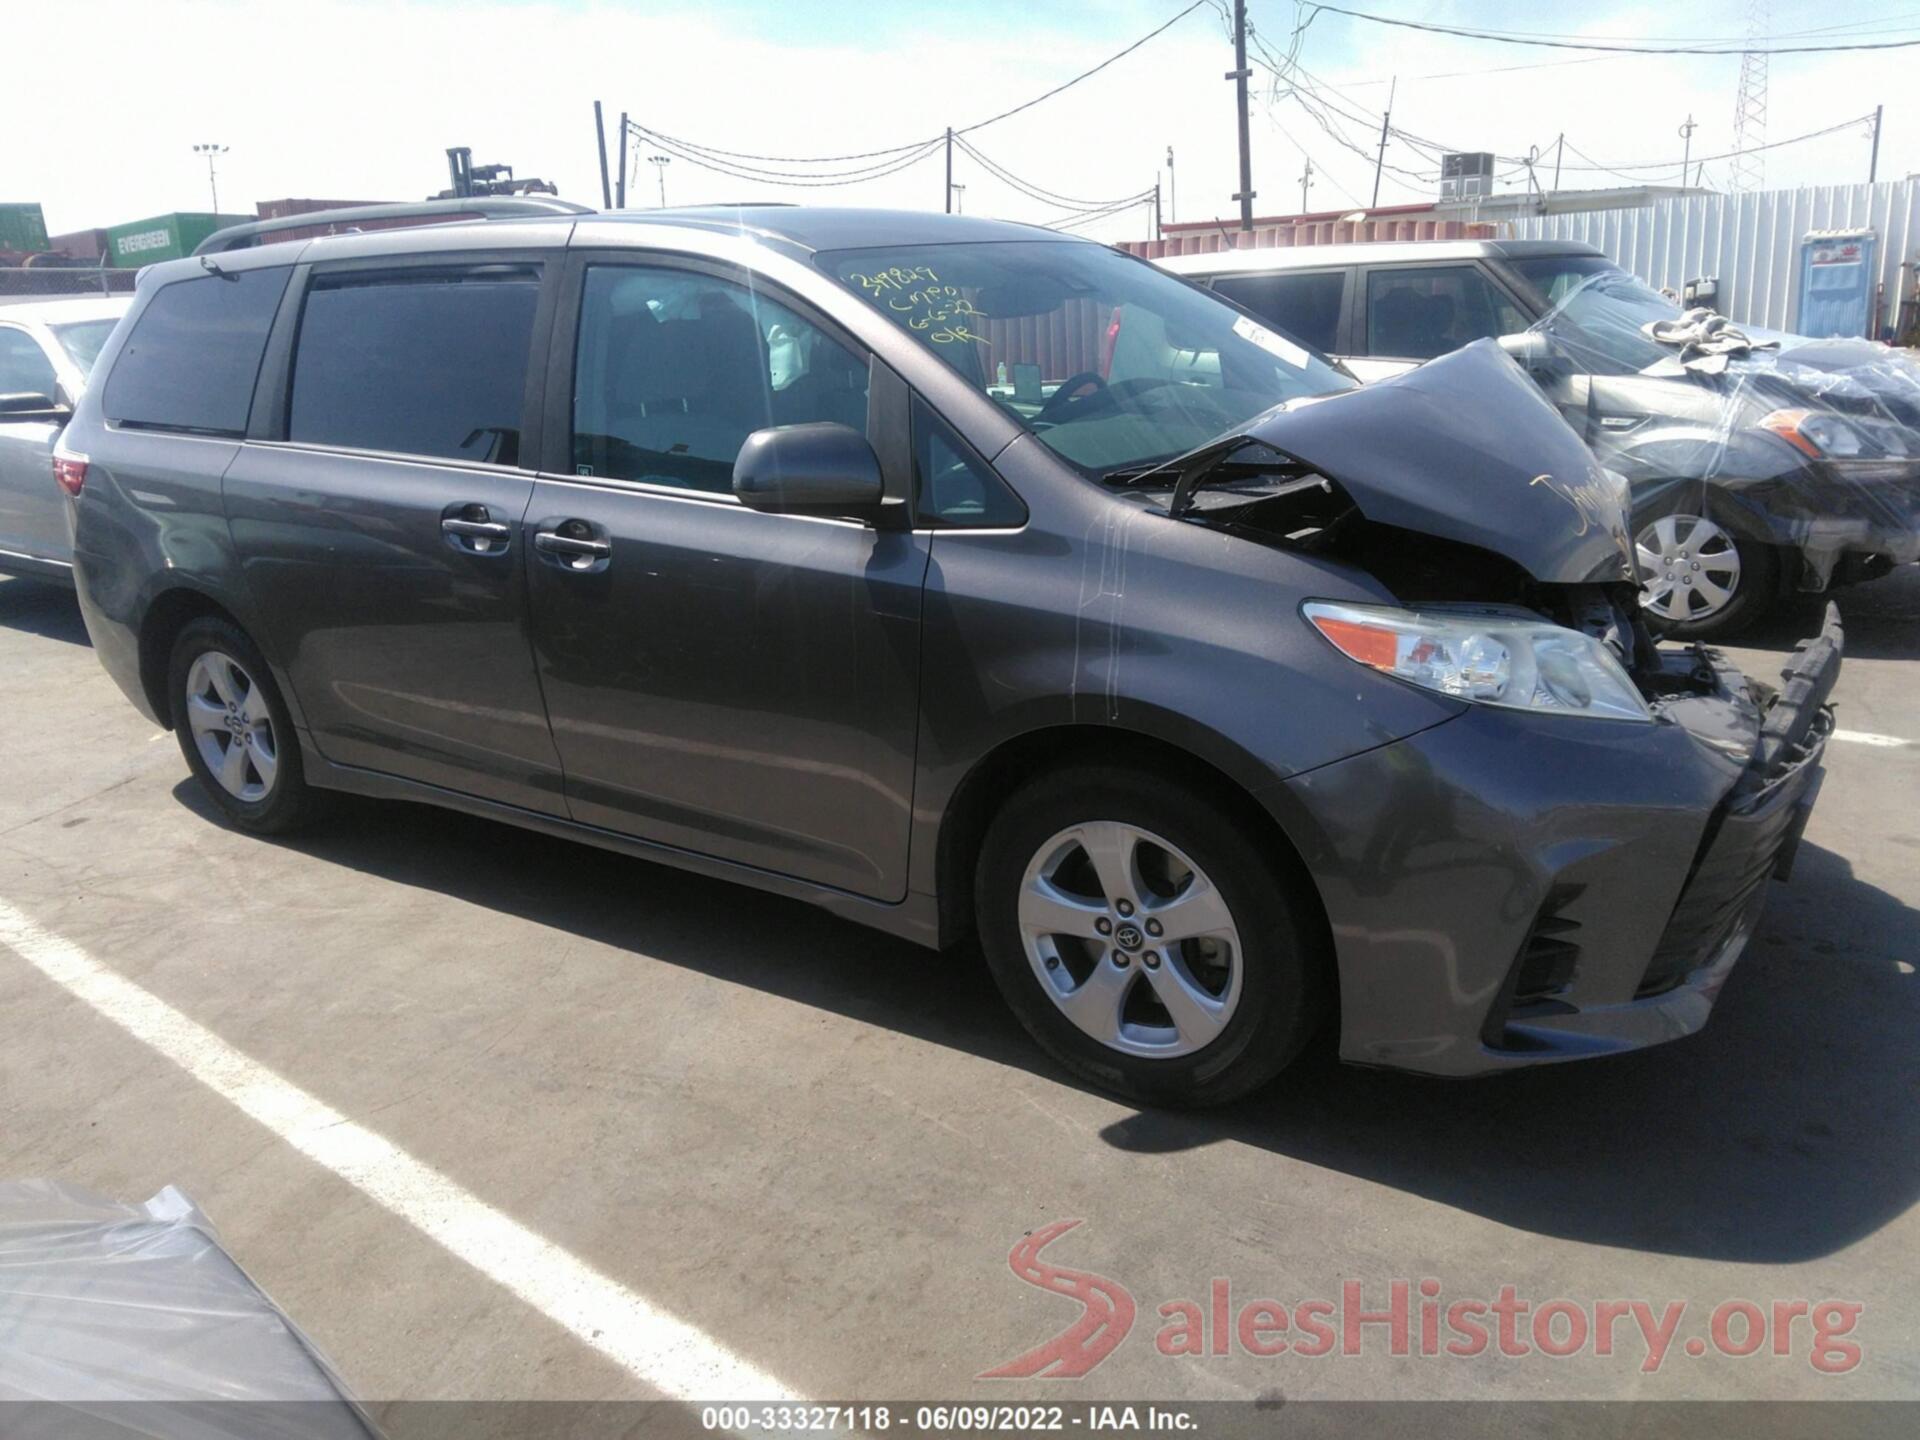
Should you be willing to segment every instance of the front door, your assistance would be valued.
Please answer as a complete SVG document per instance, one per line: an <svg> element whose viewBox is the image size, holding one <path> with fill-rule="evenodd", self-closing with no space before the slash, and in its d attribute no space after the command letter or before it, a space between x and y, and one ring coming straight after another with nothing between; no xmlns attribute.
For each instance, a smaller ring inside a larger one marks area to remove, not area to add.
<svg viewBox="0 0 1920 1440"><path fill-rule="evenodd" d="M868 430L868 359L850 341L760 285L698 266L580 264L558 321L576 332L553 381L570 395L570 476L542 475L525 526L535 645L572 816L586 823L890 901L904 898L917 712L921 595L929 556L926 536L853 522L755 513L731 497L731 465L750 432L771 425L833 420Z"/></svg>
<svg viewBox="0 0 1920 1440"><path fill-rule="evenodd" d="M520 528L535 486L520 450L542 269L534 264L447 265L443 257L434 265L318 272L303 297L281 439L249 440L225 476L230 525L252 596L319 750L327 759L557 815L566 810L526 628L526 555Z"/></svg>

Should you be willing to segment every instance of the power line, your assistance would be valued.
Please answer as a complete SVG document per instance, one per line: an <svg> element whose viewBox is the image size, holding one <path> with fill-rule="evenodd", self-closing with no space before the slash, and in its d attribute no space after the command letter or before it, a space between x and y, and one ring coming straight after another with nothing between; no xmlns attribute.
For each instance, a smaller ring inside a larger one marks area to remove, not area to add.
<svg viewBox="0 0 1920 1440"><path fill-rule="evenodd" d="M881 162L872 168L880 173L893 173L879 166L910 155L902 164L911 164L921 158L925 148L943 143L946 133L886 148L838 155L812 156L773 155L732 150L692 142L630 122L635 130L663 146L676 145L691 155L708 157L692 162L739 178L780 180L783 175L805 172L785 172L759 169L759 165L788 166L816 166L867 160ZM999 113L951 132L957 137L975 132L1029 109L1077 85L1128 56L1212 0L1196 0L1151 31L1099 63L1039 95ZM847 171L830 174L852 176L859 172ZM784 183L814 183L795 179Z"/></svg>
<svg viewBox="0 0 1920 1440"><path fill-rule="evenodd" d="M1033 199L1074 211L1092 211L1105 209L1116 203L1137 203L1142 194L1151 195L1150 190L1119 197L1103 199L1086 199L1064 195L1017 176L969 142L960 138L956 131L956 145L989 172L1004 183Z"/></svg>
<svg viewBox="0 0 1920 1440"><path fill-rule="evenodd" d="M1872 122L1872 114L1865 114L1810 132L1742 151L1735 150L1713 155L1694 157L1692 163L1697 164L1730 159L1741 154L1775 149L1835 133L1853 126ZM1601 164L1578 149L1569 141L1566 148L1590 163L1586 165L1566 165L1568 170L1590 170L1616 174L1628 179L1635 178L1624 172L1635 171L1671 170L1676 163L1669 160L1644 164Z"/></svg>
<svg viewBox="0 0 1920 1440"><path fill-rule="evenodd" d="M1896 49L1920 45L1920 38L1899 40L1808 46L1771 46L1757 51L1747 42L1718 43L1711 46L1689 45L1645 46L1622 44L1598 44L1578 38L1529 38L1519 34L1446 26L1425 22L1390 18L1333 5L1315 4L1314 9L1387 26L1504 44L1625 54L1678 55L1809 54Z"/></svg>
<svg viewBox="0 0 1920 1440"><path fill-rule="evenodd" d="M974 132L1031 108L1102 71L1155 38L1194 11L1208 4L1211 0L1194 0L1189 5L1162 24L1123 49L1088 70L1028 101L973 124L955 129L956 136Z"/></svg>

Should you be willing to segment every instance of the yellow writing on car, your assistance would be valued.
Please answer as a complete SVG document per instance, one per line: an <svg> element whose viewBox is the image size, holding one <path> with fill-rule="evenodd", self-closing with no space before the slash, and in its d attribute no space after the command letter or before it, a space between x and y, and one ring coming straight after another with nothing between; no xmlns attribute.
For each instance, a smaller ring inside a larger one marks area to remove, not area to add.
<svg viewBox="0 0 1920 1440"><path fill-rule="evenodd" d="M989 318L975 307L958 287L942 283L932 267L920 266L911 268L894 267L869 273L855 272L848 276L873 303L894 313L908 329L923 333L932 344L947 344L965 341L987 343L986 338L971 326L971 320Z"/></svg>

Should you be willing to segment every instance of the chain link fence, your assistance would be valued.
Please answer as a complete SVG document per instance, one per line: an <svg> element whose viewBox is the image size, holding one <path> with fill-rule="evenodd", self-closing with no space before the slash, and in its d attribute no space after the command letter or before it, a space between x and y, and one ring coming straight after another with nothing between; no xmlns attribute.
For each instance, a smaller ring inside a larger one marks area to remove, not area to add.
<svg viewBox="0 0 1920 1440"><path fill-rule="evenodd" d="M90 296L127 295L133 292L138 272L134 270L72 266L30 266L26 267L0 267L0 304L66 296Z"/></svg>

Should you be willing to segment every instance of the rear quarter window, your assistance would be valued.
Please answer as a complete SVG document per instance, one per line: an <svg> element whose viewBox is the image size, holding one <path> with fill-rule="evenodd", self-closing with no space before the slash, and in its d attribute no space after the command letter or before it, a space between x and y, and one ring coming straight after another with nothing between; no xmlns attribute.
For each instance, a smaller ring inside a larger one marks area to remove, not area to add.
<svg viewBox="0 0 1920 1440"><path fill-rule="evenodd" d="M271 324L290 275L289 266L207 275L171 283L158 290L140 313L108 376L102 403L107 420L119 425L237 436L245 434L253 390Z"/></svg>

